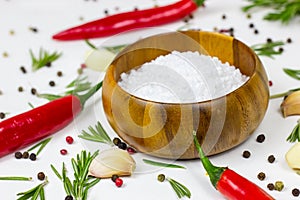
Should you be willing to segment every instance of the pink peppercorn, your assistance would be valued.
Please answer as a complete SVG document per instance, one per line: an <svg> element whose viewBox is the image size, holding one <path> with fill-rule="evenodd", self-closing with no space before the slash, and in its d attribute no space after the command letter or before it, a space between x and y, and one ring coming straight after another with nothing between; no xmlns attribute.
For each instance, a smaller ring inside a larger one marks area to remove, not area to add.
<svg viewBox="0 0 300 200"><path fill-rule="evenodd" d="M71 144L75 141L74 140L71 136L67 136L66 138L66 142L69 144Z"/></svg>
<svg viewBox="0 0 300 200"><path fill-rule="evenodd" d="M123 184L123 180L121 178L117 178L115 181L115 185L118 187L121 187Z"/></svg>
<svg viewBox="0 0 300 200"><path fill-rule="evenodd" d="M68 153L66 149L61 149L60 151L61 155L66 155Z"/></svg>
<svg viewBox="0 0 300 200"><path fill-rule="evenodd" d="M127 151L129 154L132 154L136 153L135 149L131 148L133 147L129 147L128 146Z"/></svg>
<svg viewBox="0 0 300 200"><path fill-rule="evenodd" d="M270 79L269 84L270 87L271 85L272 87L273 83Z"/></svg>

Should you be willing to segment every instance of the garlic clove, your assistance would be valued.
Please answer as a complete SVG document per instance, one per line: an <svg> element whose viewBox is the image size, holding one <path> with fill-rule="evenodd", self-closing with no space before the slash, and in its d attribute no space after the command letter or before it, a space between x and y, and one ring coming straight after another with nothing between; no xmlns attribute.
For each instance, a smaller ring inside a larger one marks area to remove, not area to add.
<svg viewBox="0 0 300 200"><path fill-rule="evenodd" d="M111 63L115 57L116 55L113 53L104 48L100 48L95 50L93 49L86 53L85 60L85 65L89 68L93 70L98 71L105 72L107 68Z"/></svg>
<svg viewBox="0 0 300 200"><path fill-rule="evenodd" d="M292 115L300 115L300 91L296 91L294 92L293 92L286 97L280 106L283 116L286 117Z"/></svg>
<svg viewBox="0 0 300 200"><path fill-rule="evenodd" d="M288 152L287 152L285 156L288 166L297 172L300 172L300 142L297 143L290 148Z"/></svg>
<svg viewBox="0 0 300 200"><path fill-rule="evenodd" d="M111 178L113 174L114 175L123 176L129 176L132 174L136 167L136 163L133 158L127 151L119 149L120 148L112 148L105 150L101 151L98 155L92 162L89 168L89 175L91 175L98 178Z"/></svg>

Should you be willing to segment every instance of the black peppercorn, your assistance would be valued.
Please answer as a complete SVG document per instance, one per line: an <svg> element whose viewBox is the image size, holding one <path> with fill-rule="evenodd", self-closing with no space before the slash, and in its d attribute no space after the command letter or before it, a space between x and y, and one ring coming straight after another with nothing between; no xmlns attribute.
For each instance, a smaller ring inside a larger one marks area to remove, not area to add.
<svg viewBox="0 0 300 200"><path fill-rule="evenodd" d="M45 174L43 172L39 172L37 175L37 178L40 180L44 180L45 178Z"/></svg>
<svg viewBox="0 0 300 200"><path fill-rule="evenodd" d="M252 155L251 154L248 150L245 150L242 155L243 155L244 158L248 158Z"/></svg>
<svg viewBox="0 0 300 200"><path fill-rule="evenodd" d="M269 157L268 155L268 161L269 163L273 163L275 160L275 159L274 155L270 155Z"/></svg>
<svg viewBox="0 0 300 200"><path fill-rule="evenodd" d="M19 92L23 92L24 90L22 86L19 86L18 89Z"/></svg>
<svg viewBox="0 0 300 200"><path fill-rule="evenodd" d="M39 32L37 31L39 30L35 27L29 27L29 31L30 30L35 33Z"/></svg>
<svg viewBox="0 0 300 200"><path fill-rule="evenodd" d="M58 71L57 74L58 77L61 77L63 75L61 71Z"/></svg>
<svg viewBox="0 0 300 200"><path fill-rule="evenodd" d="M15 158L17 159L21 159L22 157L22 153L20 152L15 152Z"/></svg>
<svg viewBox="0 0 300 200"><path fill-rule="evenodd" d="M267 40L267 43L272 43L273 40L271 38L267 38L266 42Z"/></svg>
<svg viewBox="0 0 300 200"><path fill-rule="evenodd" d="M37 91L35 88L32 88L31 90L31 94L36 95Z"/></svg>
<svg viewBox="0 0 300 200"><path fill-rule="evenodd" d="M20 69L22 72L22 73L26 74L24 73L28 73L27 72L24 66L21 66Z"/></svg>
<svg viewBox="0 0 300 200"><path fill-rule="evenodd" d="M252 23L250 23L249 26L249 28L254 28L254 24Z"/></svg>
<svg viewBox="0 0 300 200"><path fill-rule="evenodd" d="M118 144L118 148L123 149L121 150L126 150L127 148L127 144L123 142L121 142Z"/></svg>
<svg viewBox="0 0 300 200"><path fill-rule="evenodd" d="M55 82L54 81L50 81L49 84L51 87L55 86Z"/></svg>
<svg viewBox="0 0 300 200"><path fill-rule="evenodd" d="M29 152L25 151L24 153L23 151L22 158L26 159L29 158Z"/></svg>
<svg viewBox="0 0 300 200"><path fill-rule="evenodd" d="M278 50L279 52L283 52L284 50L281 46Z"/></svg>
<svg viewBox="0 0 300 200"><path fill-rule="evenodd" d="M222 16L222 19L226 20L224 19L226 19L226 15L224 13Z"/></svg>
<svg viewBox="0 0 300 200"><path fill-rule="evenodd" d="M5 117L5 113L1 112L0 113L0 119L4 119Z"/></svg>
<svg viewBox="0 0 300 200"><path fill-rule="evenodd" d="M292 191L292 195L296 197L298 197L300 194L300 190L298 188L294 188Z"/></svg>
<svg viewBox="0 0 300 200"><path fill-rule="evenodd" d="M159 174L157 178L158 181L161 182L165 181L165 175L163 174Z"/></svg>
<svg viewBox="0 0 300 200"><path fill-rule="evenodd" d="M115 174L113 175L112 175L111 179L114 183L118 177L119 179L119 176Z"/></svg>
<svg viewBox="0 0 300 200"><path fill-rule="evenodd" d="M265 173L261 172L257 175L257 178L262 181L263 180L264 180L266 176Z"/></svg>
<svg viewBox="0 0 300 200"><path fill-rule="evenodd" d="M292 43L292 39L290 38L288 38L287 41L287 43Z"/></svg>
<svg viewBox="0 0 300 200"><path fill-rule="evenodd" d="M73 197L70 195L69 195L65 197L65 200L73 200Z"/></svg>
<svg viewBox="0 0 300 200"><path fill-rule="evenodd" d="M256 28L254 31L254 34L258 34L259 32Z"/></svg>
<svg viewBox="0 0 300 200"><path fill-rule="evenodd" d="M29 155L29 159L33 161L37 160L36 159L36 154L32 153Z"/></svg>
<svg viewBox="0 0 300 200"><path fill-rule="evenodd" d="M265 135L263 134L261 134L257 136L256 141L259 143L263 143L265 140Z"/></svg>
<svg viewBox="0 0 300 200"><path fill-rule="evenodd" d="M267 188L271 191L275 189L275 185L273 183L269 183L267 186Z"/></svg>
<svg viewBox="0 0 300 200"><path fill-rule="evenodd" d="M51 67L52 63L50 62L49 62L44 65L47 67Z"/></svg>

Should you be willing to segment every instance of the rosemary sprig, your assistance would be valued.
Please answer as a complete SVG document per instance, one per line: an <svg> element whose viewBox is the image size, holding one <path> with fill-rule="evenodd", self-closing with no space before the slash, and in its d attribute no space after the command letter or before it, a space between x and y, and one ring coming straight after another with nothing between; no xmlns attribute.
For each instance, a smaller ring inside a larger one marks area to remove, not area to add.
<svg viewBox="0 0 300 200"><path fill-rule="evenodd" d="M249 0L247 1L251 3L248 5L243 7L242 9L244 12L248 12L249 10L254 8L257 7L262 7L269 8L273 9L273 11L266 14L264 17L265 20L274 21L280 21L285 24L289 23L295 17L300 14L300 4L299 0Z"/></svg>
<svg viewBox="0 0 300 200"><path fill-rule="evenodd" d="M127 46L129 45L127 44L121 44L123 45L107 46L105 46L101 47L115 54L119 53L122 50ZM87 39L86 38L85 42L88 46L95 50L99 49Z"/></svg>
<svg viewBox="0 0 300 200"><path fill-rule="evenodd" d="M292 143L298 141L299 143L300 139L300 120L298 120L296 125L293 129L291 133L286 140L287 140L287 141Z"/></svg>
<svg viewBox="0 0 300 200"><path fill-rule="evenodd" d="M83 77L79 76L78 77L69 83L66 87L66 89L68 90L61 94L48 94L50 93L39 94L37 95L38 97L46 99L50 101L57 99L70 94L78 94L78 93L86 91L90 89L91 87L91 82L87 81L87 77Z"/></svg>
<svg viewBox="0 0 300 200"><path fill-rule="evenodd" d="M143 162L150 165L161 167L174 168L176 168L187 169L183 166L174 164L159 162L146 159L143 159Z"/></svg>
<svg viewBox="0 0 300 200"><path fill-rule="evenodd" d="M43 183L41 183L33 188L28 190L28 191L18 193L17 196L21 196L16 199L19 200L25 200L29 199L34 200L38 199L39 196L40 198L40 200L44 200L45 198L44 191L44 187L48 182L47 178Z"/></svg>
<svg viewBox="0 0 300 200"><path fill-rule="evenodd" d="M284 68L283 71L288 75L293 78L297 80L300 80L300 70L291 69L287 68Z"/></svg>
<svg viewBox="0 0 300 200"><path fill-rule="evenodd" d="M280 55L283 52L280 47L282 47L285 43L281 41L274 41L270 42L269 42L257 44L251 46L251 47L257 54L257 55L270 57L271 58L275 58L272 56L276 55Z"/></svg>
<svg viewBox="0 0 300 200"><path fill-rule="evenodd" d="M164 182L165 180L168 181L175 192L178 198L186 197L190 198L191 197L191 193L189 189L185 186L177 181L169 177L165 177L165 175L163 174L159 174L157 178L159 182Z"/></svg>
<svg viewBox="0 0 300 200"><path fill-rule="evenodd" d="M31 181L32 179L32 177L27 177L13 176L0 176L0 180L5 180L20 181Z"/></svg>
<svg viewBox="0 0 300 200"><path fill-rule="evenodd" d="M27 150L29 152L37 148L39 148L37 152L36 151L36 155L40 155L39 154L51 140L53 138L50 138L52 137L48 138L44 140L43 140L30 148Z"/></svg>
<svg viewBox="0 0 300 200"><path fill-rule="evenodd" d="M89 133L86 131L84 129L78 137L83 139L96 142L105 143L111 145L113 145L113 143L111 139L107 133L104 129L100 122L98 121L94 128L91 126L88 127Z"/></svg>
<svg viewBox="0 0 300 200"><path fill-rule="evenodd" d="M29 51L31 57L32 65L32 70L35 71L36 71L41 68L45 66L49 65L60 57L61 57L62 53L58 53L56 52L50 53L45 50L42 48L40 48L38 57L33 54L32 50Z"/></svg>
<svg viewBox="0 0 300 200"><path fill-rule="evenodd" d="M72 166L74 173L74 178L73 182L67 175L67 170L64 162L62 166L62 170L61 175L58 171L52 164L51 168L56 175L63 183L65 191L67 195L71 195L75 200L87 200L88 192L89 189L95 185L100 181L100 179L91 177L88 176L88 170L91 163L94 158L98 155L98 151L91 155L92 154L85 152L87 151L83 151L79 154L77 154L76 158L72 158L71 160Z"/></svg>

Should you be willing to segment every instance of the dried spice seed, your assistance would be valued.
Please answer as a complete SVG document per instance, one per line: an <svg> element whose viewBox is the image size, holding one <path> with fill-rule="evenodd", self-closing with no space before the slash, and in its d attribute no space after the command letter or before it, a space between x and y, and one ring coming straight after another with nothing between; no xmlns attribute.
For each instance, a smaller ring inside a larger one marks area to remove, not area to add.
<svg viewBox="0 0 300 200"><path fill-rule="evenodd" d="M267 38L266 42L267 40L267 43L272 43L274 41L270 38Z"/></svg>
<svg viewBox="0 0 300 200"><path fill-rule="evenodd" d="M117 147L120 142L121 144L121 140L119 138L115 138L114 137L113 142Z"/></svg>
<svg viewBox="0 0 300 200"><path fill-rule="evenodd" d="M269 82L268 82L270 87L273 86L273 83L270 79Z"/></svg>
<svg viewBox="0 0 300 200"><path fill-rule="evenodd" d="M109 13L109 12L106 8L104 11L105 16L106 15L110 14Z"/></svg>
<svg viewBox="0 0 300 200"><path fill-rule="evenodd" d="M226 15L224 13L222 16L223 21L224 20L226 19Z"/></svg>
<svg viewBox="0 0 300 200"><path fill-rule="evenodd" d="M4 112L0 112L0 119L4 119L5 117L5 113Z"/></svg>
<svg viewBox="0 0 300 200"><path fill-rule="evenodd" d="M287 43L292 43L292 39L290 38L288 38L287 41Z"/></svg>
<svg viewBox="0 0 300 200"><path fill-rule="evenodd" d="M136 150L131 147L127 147L127 152L130 154L136 153Z"/></svg>
<svg viewBox="0 0 300 200"><path fill-rule="evenodd" d="M275 189L275 187L273 183L269 183L267 186L267 188L271 191Z"/></svg>
<svg viewBox="0 0 300 200"><path fill-rule="evenodd" d="M31 89L31 94L36 95L37 94L37 90L34 88Z"/></svg>
<svg viewBox="0 0 300 200"><path fill-rule="evenodd" d="M23 151L22 158L27 159L29 158L29 152L25 151L24 153Z"/></svg>
<svg viewBox="0 0 300 200"><path fill-rule="evenodd" d="M249 158L251 155L250 151L246 150L245 150L242 155L244 158Z"/></svg>
<svg viewBox="0 0 300 200"><path fill-rule="evenodd" d="M165 175L163 174L159 174L157 178L158 181L160 182L164 182L165 180Z"/></svg>
<svg viewBox="0 0 300 200"><path fill-rule="evenodd" d="M35 33L39 32L37 31L39 30L35 27L29 27L29 30Z"/></svg>
<svg viewBox="0 0 300 200"><path fill-rule="evenodd" d="M51 67L53 65L51 64L53 63L49 62L44 65L47 67Z"/></svg>
<svg viewBox="0 0 300 200"><path fill-rule="evenodd" d="M270 155L269 157L268 155L268 162L270 163L274 163L275 159L274 155Z"/></svg>
<svg viewBox="0 0 300 200"><path fill-rule="evenodd" d="M249 20L250 19L252 18L252 15L248 13L246 16Z"/></svg>
<svg viewBox="0 0 300 200"><path fill-rule="evenodd" d="M263 143L265 140L265 135L263 134L261 134L257 136L256 141L259 143Z"/></svg>
<svg viewBox="0 0 300 200"><path fill-rule="evenodd" d="M15 33L15 31L14 30L10 30L9 33L10 35L14 35Z"/></svg>
<svg viewBox="0 0 300 200"><path fill-rule="evenodd" d="M284 187L284 185L282 181L276 181L275 184L274 189L278 191L282 191Z"/></svg>
<svg viewBox="0 0 300 200"><path fill-rule="evenodd" d="M127 148L127 144L123 142L121 142L118 144L118 148L123 149L121 150L126 150Z"/></svg>
<svg viewBox="0 0 300 200"><path fill-rule="evenodd" d="M23 92L24 90L22 86L19 86L18 89L19 92Z"/></svg>
<svg viewBox="0 0 300 200"><path fill-rule="evenodd" d="M21 66L20 69L22 72L22 73L26 74L27 72L24 66Z"/></svg>
<svg viewBox="0 0 300 200"><path fill-rule="evenodd" d="M118 187L121 187L123 184L123 180L121 178L117 178L115 181L115 185Z"/></svg>
<svg viewBox="0 0 300 200"><path fill-rule="evenodd" d="M29 159L33 161L37 160L36 159L36 154L32 153L29 155Z"/></svg>
<svg viewBox="0 0 300 200"><path fill-rule="evenodd" d="M66 138L66 142L69 144L71 144L75 141L74 140L71 136L67 136Z"/></svg>
<svg viewBox="0 0 300 200"><path fill-rule="evenodd" d="M67 154L67 150L65 149L61 149L60 151L61 155L66 155Z"/></svg>
<svg viewBox="0 0 300 200"><path fill-rule="evenodd" d="M15 158L17 159L21 159L22 157L22 153L20 152L15 152Z"/></svg>
<svg viewBox="0 0 300 200"><path fill-rule="evenodd" d="M254 31L254 34L258 34L259 32L256 28Z"/></svg>
<svg viewBox="0 0 300 200"><path fill-rule="evenodd" d="M73 200L73 196L69 195L65 197L65 200Z"/></svg>
<svg viewBox="0 0 300 200"><path fill-rule="evenodd" d="M55 82L54 81L50 81L49 84L52 88L53 87L55 86Z"/></svg>
<svg viewBox="0 0 300 200"><path fill-rule="evenodd" d="M116 174L115 174L113 175L112 175L111 179L114 183L118 177L119 178L120 177Z"/></svg>
<svg viewBox="0 0 300 200"><path fill-rule="evenodd" d="M279 52L283 52L284 50L281 46L278 50Z"/></svg>
<svg viewBox="0 0 300 200"><path fill-rule="evenodd" d="M300 194L300 190L298 188L294 188L292 191L292 195L296 197L298 197Z"/></svg>
<svg viewBox="0 0 300 200"><path fill-rule="evenodd" d="M4 94L3 93L0 89L0 95Z"/></svg>
<svg viewBox="0 0 300 200"><path fill-rule="evenodd" d="M58 77L62 77L63 73L60 71L58 71L57 74Z"/></svg>
<svg viewBox="0 0 300 200"><path fill-rule="evenodd" d="M250 23L249 26L249 28L254 28L254 24L252 23Z"/></svg>
<svg viewBox="0 0 300 200"><path fill-rule="evenodd" d="M45 178L45 174L43 172L39 172L37 175L37 178L40 180L44 180Z"/></svg>
<svg viewBox="0 0 300 200"><path fill-rule="evenodd" d="M258 179L262 181L266 178L266 176L264 172L260 172L257 176Z"/></svg>
<svg viewBox="0 0 300 200"><path fill-rule="evenodd" d="M2 56L5 58L6 58L10 55L6 52L3 52Z"/></svg>

